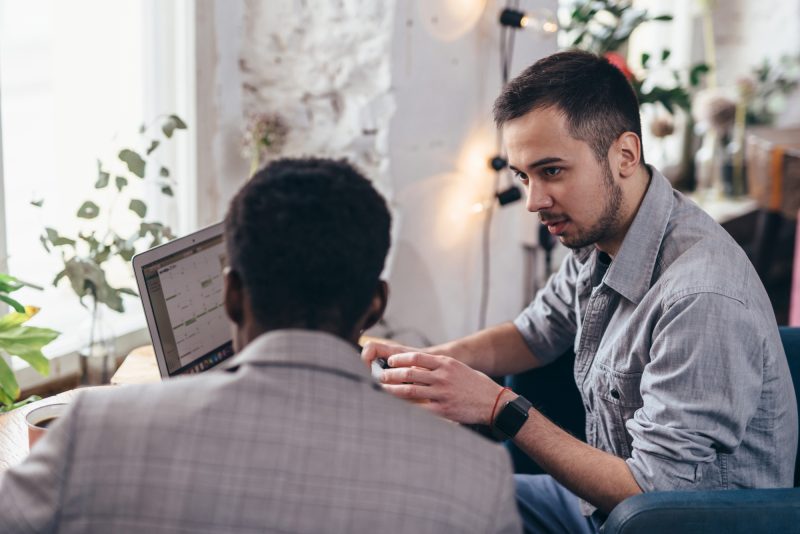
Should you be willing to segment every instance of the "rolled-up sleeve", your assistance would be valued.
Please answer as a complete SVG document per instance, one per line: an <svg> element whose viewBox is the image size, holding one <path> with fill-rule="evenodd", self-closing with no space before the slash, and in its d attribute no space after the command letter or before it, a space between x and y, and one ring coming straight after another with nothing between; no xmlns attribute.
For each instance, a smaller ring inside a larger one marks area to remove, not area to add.
<svg viewBox="0 0 800 534"><path fill-rule="evenodd" d="M576 283L580 266L576 255L571 253L566 256L557 273L551 277L527 308L514 320L514 324L532 353L544 364L550 363L564 353L574 342L577 327L575 303L576 295Z"/></svg>
<svg viewBox="0 0 800 534"><path fill-rule="evenodd" d="M755 412L762 386L764 352L763 341L750 318L751 310L736 298L717 292L704 290L684 294L669 304L654 328L649 363L644 369L640 387L643 405L625 425L632 438L632 457L626 460L637 482L644 491L697 488L701 489L705 486L702 475L705 466L716 460L718 453L732 452L741 443L748 423Z"/></svg>

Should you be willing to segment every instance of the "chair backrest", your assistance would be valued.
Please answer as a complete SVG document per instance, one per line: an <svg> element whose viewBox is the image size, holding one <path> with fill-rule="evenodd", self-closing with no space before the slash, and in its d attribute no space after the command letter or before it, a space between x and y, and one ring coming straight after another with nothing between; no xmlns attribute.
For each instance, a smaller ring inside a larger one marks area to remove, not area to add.
<svg viewBox="0 0 800 534"><path fill-rule="evenodd" d="M798 411L800 414L800 327L782 327L779 329L782 342L787 358L795 390L798 403ZM796 458L794 481L795 487L800 487L800 443L798 443L798 450Z"/></svg>

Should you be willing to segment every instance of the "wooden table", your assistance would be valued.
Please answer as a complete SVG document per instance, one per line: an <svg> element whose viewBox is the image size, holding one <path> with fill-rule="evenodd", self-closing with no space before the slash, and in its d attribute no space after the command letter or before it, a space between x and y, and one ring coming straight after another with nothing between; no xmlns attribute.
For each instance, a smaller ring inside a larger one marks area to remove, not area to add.
<svg viewBox="0 0 800 534"><path fill-rule="evenodd" d="M130 352L113 376L110 381L112 385L138 384L160 382L161 378L152 345L146 345L135 349Z"/></svg>
<svg viewBox="0 0 800 534"><path fill-rule="evenodd" d="M110 387L108 386L96 386L92 388L80 388L68 391L21 407L0 416L0 473L22 461L29 454L27 426L25 419L26 414L33 409L42 406L64 402L70 402L84 389L93 389L99 387Z"/></svg>
<svg viewBox="0 0 800 534"><path fill-rule="evenodd" d="M159 382L160 376L152 346L144 346L133 350L125 359L120 367L111 379L112 386L99 386L75 389L38 401L4 414L0 415L0 473L24 460L29 453L27 427L25 417L28 412L38 407L63 402L70 402L84 390L111 387L127 384L137 384Z"/></svg>

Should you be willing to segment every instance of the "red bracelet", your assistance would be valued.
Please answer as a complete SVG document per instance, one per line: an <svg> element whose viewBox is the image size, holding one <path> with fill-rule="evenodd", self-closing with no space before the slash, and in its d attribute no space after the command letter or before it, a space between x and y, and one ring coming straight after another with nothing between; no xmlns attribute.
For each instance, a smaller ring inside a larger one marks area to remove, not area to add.
<svg viewBox="0 0 800 534"><path fill-rule="evenodd" d="M489 422L489 426L492 426L494 421L495 415L496 410L500 399L504 391L511 391L511 389L507 387L505 387L501 389L501 390L498 394L494 403L493 409L492 410L491 417Z"/></svg>

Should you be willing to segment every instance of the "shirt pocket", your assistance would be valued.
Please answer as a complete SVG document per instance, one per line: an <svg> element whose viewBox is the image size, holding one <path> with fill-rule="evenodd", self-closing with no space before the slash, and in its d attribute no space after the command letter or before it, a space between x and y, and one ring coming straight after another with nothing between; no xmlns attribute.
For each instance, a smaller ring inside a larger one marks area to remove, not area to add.
<svg viewBox="0 0 800 534"><path fill-rule="evenodd" d="M642 373L622 373L599 365L594 374L593 389L598 403L597 407L598 423L605 428L599 429L598 434L605 435L609 443L607 444L614 454L623 458L629 458L631 454L632 439L627 430L625 424L643 404L640 389Z"/></svg>

